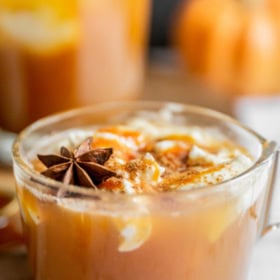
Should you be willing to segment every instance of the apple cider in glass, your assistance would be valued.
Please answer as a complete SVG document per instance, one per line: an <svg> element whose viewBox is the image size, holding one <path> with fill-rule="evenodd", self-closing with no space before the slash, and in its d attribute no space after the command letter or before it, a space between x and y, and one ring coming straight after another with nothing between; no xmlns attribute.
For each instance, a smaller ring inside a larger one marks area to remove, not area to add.
<svg viewBox="0 0 280 280"><path fill-rule="evenodd" d="M95 280L99 279L106 280L171 280L246 280L251 251L261 225L261 209L263 204L265 189L269 174L268 169L269 161L247 174L255 163L256 154L252 154L245 141L239 143L233 131L228 138L226 131L210 123L193 123L184 116L179 116L176 107L165 108L153 112L131 108L131 115L122 117L123 111L116 112L113 105L102 117L97 117L94 124L86 114L79 117L80 123L74 123L75 113L66 115L68 126L63 122L56 130L54 126L59 118L52 118L49 124L41 123L35 126L34 145L30 146L31 142L21 148L28 171L24 175L19 166L15 164L18 197L26 236L31 266L35 280ZM40 125L45 126L49 132L36 131ZM108 111L116 117L109 120ZM32 135L27 131L26 138ZM81 119L85 120L84 126Z"/></svg>
<svg viewBox="0 0 280 280"><path fill-rule="evenodd" d="M144 55L146 42L150 4L150 0L23 0L0 0L0 127L18 132L24 127L40 117L58 111L109 100L125 100L134 99L140 94L144 68Z"/></svg>

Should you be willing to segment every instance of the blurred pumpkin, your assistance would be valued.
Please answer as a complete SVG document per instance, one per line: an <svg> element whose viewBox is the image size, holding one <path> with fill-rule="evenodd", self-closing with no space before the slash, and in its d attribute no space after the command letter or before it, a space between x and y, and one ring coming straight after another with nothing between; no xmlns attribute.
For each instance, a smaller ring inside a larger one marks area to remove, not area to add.
<svg viewBox="0 0 280 280"><path fill-rule="evenodd" d="M196 75L213 88L223 92L246 94L266 94L279 92L280 88L280 0L189 0L181 7L177 18L175 36L175 43L185 63L188 67L188 71Z"/></svg>

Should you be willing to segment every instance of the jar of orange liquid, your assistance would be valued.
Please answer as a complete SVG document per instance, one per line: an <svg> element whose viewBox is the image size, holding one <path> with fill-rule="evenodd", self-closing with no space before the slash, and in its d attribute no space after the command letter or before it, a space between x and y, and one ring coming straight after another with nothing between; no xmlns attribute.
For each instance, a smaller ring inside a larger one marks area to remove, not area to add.
<svg viewBox="0 0 280 280"><path fill-rule="evenodd" d="M14 131L18 131L31 122L43 116L57 111L109 100L135 99L140 92L144 66L144 56L150 4L148 0L33 0L0 0L0 127Z"/></svg>

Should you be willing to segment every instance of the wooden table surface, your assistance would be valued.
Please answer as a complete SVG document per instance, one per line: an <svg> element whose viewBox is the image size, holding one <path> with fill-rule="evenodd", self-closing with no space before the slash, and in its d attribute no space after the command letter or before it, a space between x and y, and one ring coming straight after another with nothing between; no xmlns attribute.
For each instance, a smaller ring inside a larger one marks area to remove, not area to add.
<svg viewBox="0 0 280 280"><path fill-rule="evenodd" d="M193 82L189 82L190 79L181 71L174 67L168 61L160 64L155 63L149 66L143 93L142 99L155 100L165 100L188 103L200 105L209 107L228 113L230 112L231 105L229 99L226 97L212 95L204 90ZM27 263L26 253L12 252L6 253L0 253L0 280L30 280L31 278ZM251 280L261 280L265 279L274 280L280 280L280 270L272 272L270 271L274 268L263 262L265 262L262 257L264 251L266 258L270 258L270 252L273 248L269 250L268 246L261 244L260 246L262 251L254 256L253 265L257 268L252 270ZM9 171L0 168L0 180L1 184L9 184L13 185L13 178ZM275 237L275 233L273 238L279 241L278 247L280 250L280 234ZM274 259L279 256L279 265L280 263L280 255L274 255ZM275 248L274 243L269 243L270 246ZM269 277L269 276L271 272L275 276ZM259 278L265 275L267 276L264 278Z"/></svg>

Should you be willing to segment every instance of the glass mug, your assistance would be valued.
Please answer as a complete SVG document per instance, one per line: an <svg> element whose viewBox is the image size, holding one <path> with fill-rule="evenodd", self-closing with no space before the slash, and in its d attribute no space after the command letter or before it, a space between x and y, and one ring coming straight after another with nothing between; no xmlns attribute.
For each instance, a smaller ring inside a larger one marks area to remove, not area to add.
<svg viewBox="0 0 280 280"><path fill-rule="evenodd" d="M215 111L198 107L172 103L136 102L106 104L70 111L39 120L20 133L13 147L14 171L17 187L17 195L26 238L29 258L34 277L38 280L74 280L78 279L89 280L97 279L112 280L144 280L171 280L247 280L248 265L255 241L268 230L277 225L275 218L279 218L272 213L276 197L273 193L276 189L275 184L278 154L274 143L268 141L231 118ZM79 188L54 181L34 171L31 164L34 159L34 147L38 145L46 152L45 145L55 133L64 131L69 136L69 130L87 128L100 125L116 124L144 110L143 118L149 118L150 112L158 112L167 107L171 113L173 123L179 122L197 126L217 129L233 141L241 145L249 151L255 162L251 168L235 178L213 186L185 191L179 191L151 194L118 194L90 189ZM133 240L139 244L130 250L126 250L121 232L126 227L133 231Z"/></svg>
<svg viewBox="0 0 280 280"><path fill-rule="evenodd" d="M140 93L144 70L144 55L147 37L150 7L150 0L24 0L0 0L0 127L17 132L30 123L39 118L58 111L109 100L131 100L137 98Z"/></svg>

